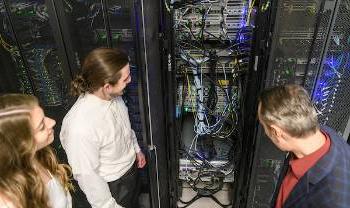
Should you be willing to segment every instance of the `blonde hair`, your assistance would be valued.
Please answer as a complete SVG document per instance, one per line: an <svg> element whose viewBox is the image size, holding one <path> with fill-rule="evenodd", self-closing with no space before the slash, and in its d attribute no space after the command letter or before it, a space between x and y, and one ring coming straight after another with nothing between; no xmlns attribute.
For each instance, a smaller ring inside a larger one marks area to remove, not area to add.
<svg viewBox="0 0 350 208"><path fill-rule="evenodd" d="M316 132L319 128L316 111L306 90L298 85L287 85L283 86L279 86L268 89L262 92L259 98L259 119L263 122L268 125L274 124L280 127L285 130L288 134L294 137L302 137L307 136Z"/></svg>
<svg viewBox="0 0 350 208"><path fill-rule="evenodd" d="M38 100L34 96L18 94L7 94L0 97L0 186L0 192L12 203L18 208L37 207L44 208L49 207L45 185L40 176L37 169L34 165L34 158L36 158L41 165L47 169L58 178L60 182L67 190L72 187L69 180L70 170L68 166L64 164L59 164L53 152L52 148L48 146L36 152L36 145L33 136L33 128L31 122L31 117L30 112L35 106L39 106Z"/></svg>

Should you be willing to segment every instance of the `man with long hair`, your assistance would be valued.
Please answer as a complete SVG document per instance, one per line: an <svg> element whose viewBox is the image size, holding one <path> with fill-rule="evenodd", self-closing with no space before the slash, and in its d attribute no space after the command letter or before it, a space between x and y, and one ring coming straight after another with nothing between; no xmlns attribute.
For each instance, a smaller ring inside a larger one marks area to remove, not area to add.
<svg viewBox="0 0 350 208"><path fill-rule="evenodd" d="M138 207L138 179L137 168L141 168L145 166L146 162L144 154L141 151L134 132L131 127L127 109L122 99L123 90L131 80L128 56L119 50L107 48L98 48L89 53L83 63L81 74L76 77L72 84L72 88L73 94L79 96L77 100L65 117L63 121L60 136L61 142L67 154L68 160L72 168L74 178L77 180L79 185L86 195L89 202L93 208L107 208L124 207L129 208Z"/></svg>

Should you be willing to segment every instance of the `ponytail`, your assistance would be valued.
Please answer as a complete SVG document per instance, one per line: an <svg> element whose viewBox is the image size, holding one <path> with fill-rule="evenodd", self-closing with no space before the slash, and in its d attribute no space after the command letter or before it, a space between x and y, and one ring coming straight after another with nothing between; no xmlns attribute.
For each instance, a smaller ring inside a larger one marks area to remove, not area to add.
<svg viewBox="0 0 350 208"><path fill-rule="evenodd" d="M87 82L86 81L83 77L82 75L77 75L73 81L71 83L71 94L74 96L78 96L88 91L89 91Z"/></svg>
<svg viewBox="0 0 350 208"><path fill-rule="evenodd" d="M92 93L102 87L107 83L113 85L117 83L121 76L119 71L129 63L128 55L119 49L105 48L97 48L90 52L85 58L82 66L82 70L80 74L72 81L71 86L71 94L74 96L78 96L84 93Z"/></svg>

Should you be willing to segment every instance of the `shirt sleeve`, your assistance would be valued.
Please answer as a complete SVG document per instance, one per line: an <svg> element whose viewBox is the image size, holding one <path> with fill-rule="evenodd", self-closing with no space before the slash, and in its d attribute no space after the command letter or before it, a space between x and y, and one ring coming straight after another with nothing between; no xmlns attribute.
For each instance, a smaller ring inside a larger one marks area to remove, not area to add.
<svg viewBox="0 0 350 208"><path fill-rule="evenodd" d="M110 192L108 184L99 175L95 173L90 173L88 174L81 174L75 175L76 180L77 179L79 186L83 191L86 195L87 199L93 208L122 208L122 206L118 205L114 198L112 196Z"/></svg>
<svg viewBox="0 0 350 208"><path fill-rule="evenodd" d="M121 110L125 116L125 120L122 122L128 122L129 124L129 126L131 126L130 119L128 113L128 109L123 100L122 97L117 97L116 100L117 103L120 103L121 109ZM133 144L134 149L136 153L139 153L141 150L139 146L135 132L130 128L131 133L131 137Z"/></svg>
<svg viewBox="0 0 350 208"><path fill-rule="evenodd" d="M139 146L137 138L135 133L134 130L131 129L132 138L133 142L134 149L136 153L139 153L141 150Z"/></svg>
<svg viewBox="0 0 350 208"><path fill-rule="evenodd" d="M80 174L88 174L95 171L99 165L99 144L96 138L94 138L93 133L88 131L84 128L79 129L77 128L71 128L67 130L62 127L60 134L60 139L63 147L66 152L69 163L72 169L73 175Z"/></svg>

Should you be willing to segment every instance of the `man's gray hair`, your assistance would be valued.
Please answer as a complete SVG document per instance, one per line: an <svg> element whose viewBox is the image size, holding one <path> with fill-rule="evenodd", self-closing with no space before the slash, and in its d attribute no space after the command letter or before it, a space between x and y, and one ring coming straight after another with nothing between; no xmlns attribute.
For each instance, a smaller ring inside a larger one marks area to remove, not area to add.
<svg viewBox="0 0 350 208"><path fill-rule="evenodd" d="M289 134L294 137L304 137L316 132L319 128L316 111L306 90L302 87L298 85L285 85L271 88L263 91L260 96L259 109L259 119L268 125L274 124L285 130Z"/></svg>

